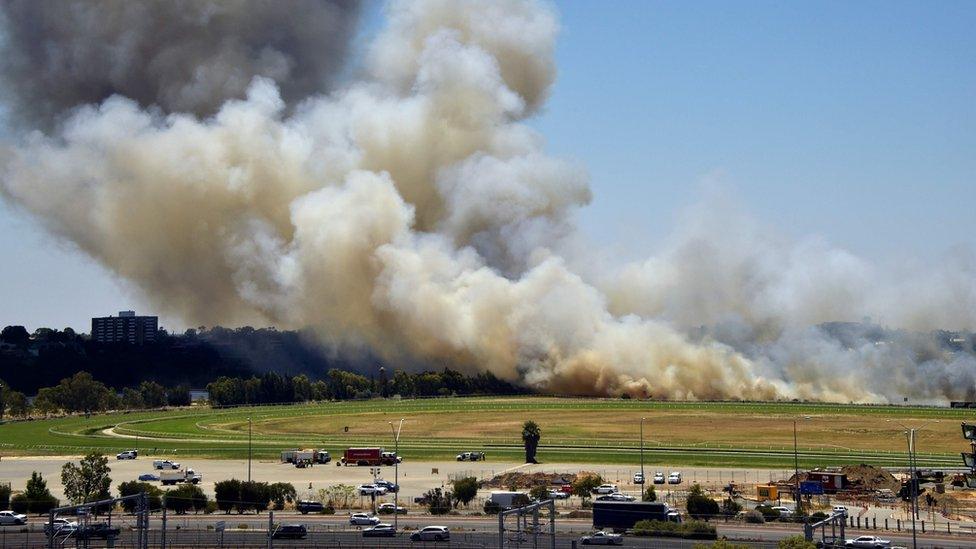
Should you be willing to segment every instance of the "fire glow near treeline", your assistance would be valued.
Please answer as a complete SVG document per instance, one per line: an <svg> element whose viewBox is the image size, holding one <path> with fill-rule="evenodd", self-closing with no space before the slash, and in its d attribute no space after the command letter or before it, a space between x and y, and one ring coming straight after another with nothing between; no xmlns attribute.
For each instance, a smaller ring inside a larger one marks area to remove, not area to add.
<svg viewBox="0 0 976 549"><path fill-rule="evenodd" d="M3 82L18 141L0 149L0 193L39 219L45 226L138 287L160 312L196 324L247 324L314 329L322 344L351 355L365 349L397 365L446 365L468 371L488 370L505 379L553 392L700 399L811 398L840 401L973 399L976 362L972 352L941 349L925 332L938 328L973 330L976 325L976 263L970 253L896 276L815 238L791 241L738 212L708 203L690 210L662 248L636 264L595 257L573 225L574 212L591 201L587 172L578 162L546 155L544 137L524 123L543 106L557 73L553 57L559 21L550 4L516 0L395 2L386 7L384 25L360 53L349 47L360 19L354 2L297 0L281 11L273 2L3 2ZM892 328L879 337L834 337L818 323L876 317Z"/></svg>

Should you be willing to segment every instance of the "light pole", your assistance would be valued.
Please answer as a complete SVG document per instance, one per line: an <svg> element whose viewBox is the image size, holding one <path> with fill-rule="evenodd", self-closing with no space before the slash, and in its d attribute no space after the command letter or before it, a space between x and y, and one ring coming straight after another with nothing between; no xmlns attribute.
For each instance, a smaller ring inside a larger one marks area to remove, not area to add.
<svg viewBox="0 0 976 549"><path fill-rule="evenodd" d="M801 497L800 482L798 462L797 428L797 418L793 418L794 459L795 474L794 476L795 482L795 511L798 518L801 512ZM804 416L803 420L810 420L812 416Z"/></svg>
<svg viewBox="0 0 976 549"><path fill-rule="evenodd" d="M249 427L248 431L248 482L251 482L251 471L252 449L252 421L250 416L247 418Z"/></svg>
<svg viewBox="0 0 976 549"><path fill-rule="evenodd" d="M640 471L642 482L646 483L646 479L644 475L644 469L643 446L643 424L646 418L642 417L640 421ZM642 483L641 488L643 492L644 487Z"/></svg>
<svg viewBox="0 0 976 549"><path fill-rule="evenodd" d="M915 443L915 434L918 429L907 426L899 422L894 422L906 430L908 448L909 476L911 504L913 549L917 548L917 538L916 529L918 486L919 479L917 477L917 455ZM892 422L889 418L886 422Z"/></svg>
<svg viewBox="0 0 976 549"><path fill-rule="evenodd" d="M395 457L394 461L395 473L395 479L394 484L396 488L394 492L394 531L397 531L398 527L398 513L399 515L398 498L399 489L398 480L398 464L400 460L398 452L398 443L404 420L402 417L399 422L398 428L395 431L393 427L393 421L389 422L394 437L395 445Z"/></svg>

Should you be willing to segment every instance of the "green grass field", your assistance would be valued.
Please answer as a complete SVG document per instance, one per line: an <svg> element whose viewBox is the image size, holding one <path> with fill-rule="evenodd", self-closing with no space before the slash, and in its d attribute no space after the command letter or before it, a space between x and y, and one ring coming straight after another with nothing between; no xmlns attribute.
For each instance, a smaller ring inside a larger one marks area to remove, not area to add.
<svg viewBox="0 0 976 549"><path fill-rule="evenodd" d="M804 466L868 463L897 466L904 462L904 425L922 428L917 437L921 465L960 466L959 453L967 448L959 433L961 421L976 421L976 412L943 408L776 403L679 403L537 397L419 399L415 400L381 400L225 409L194 408L140 413L123 413L0 424L0 452L7 455L75 455L94 450L110 453L136 447L146 454L240 459L247 451L248 417L252 418L254 452L257 457L271 458L287 447L320 447L339 455L348 446L375 445L393 447L389 422L406 418L399 450L406 459L449 459L462 450L486 450L491 460L518 461L521 457L520 425L529 418L540 424L543 436L538 457L545 462L634 463L638 460L640 417L644 417L645 461L681 465L767 467L791 466L793 461L793 419L797 419L799 457Z"/></svg>

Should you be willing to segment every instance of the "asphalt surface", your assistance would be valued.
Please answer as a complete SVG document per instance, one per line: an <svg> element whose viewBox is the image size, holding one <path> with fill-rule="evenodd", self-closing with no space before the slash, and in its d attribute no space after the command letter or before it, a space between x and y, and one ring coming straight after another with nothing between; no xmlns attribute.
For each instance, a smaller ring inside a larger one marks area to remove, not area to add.
<svg viewBox="0 0 976 549"><path fill-rule="evenodd" d="M273 540L272 547L342 547L483 548L499 546L497 519L493 517L425 516L402 516L398 519L400 535L395 538L363 538L359 527L350 526L346 516L306 516L290 513L276 513L274 519L279 524L305 524L310 532L305 540ZM267 531L268 519L266 515L202 515L172 518L167 524L166 535L167 547L215 547L236 548L268 547ZM775 548L777 540L802 533L799 525L783 524L761 526L727 523L716 523L719 535L756 548ZM31 519L31 531L21 532L21 528L9 527L0 528L0 548L45 548L47 540L42 531L42 520ZM950 536L928 532L918 536L918 547L935 548L976 548L976 536ZM572 547L572 542L591 530L588 520L557 520L556 547ZM423 527L436 524L451 528L451 542L433 543L409 542L409 533ZM702 542L662 538L641 538L626 535L624 546L643 548L690 547ZM136 533L127 528L135 523L132 517L123 516L114 518L113 524L122 528L123 532L114 547L137 548ZM912 547L911 532L856 531L848 529L847 538L863 534L878 535L893 542L895 546ZM156 516L150 522L149 547L161 547L161 519ZM518 544L516 532L507 532L505 547L533 548L532 538L527 536ZM60 539L57 547L75 547L79 540ZM222 537L214 528L218 521L224 521L227 527ZM88 547L108 547L107 542L92 539ZM540 537L539 547L549 547L547 540ZM383 517L384 521L392 522L391 517Z"/></svg>

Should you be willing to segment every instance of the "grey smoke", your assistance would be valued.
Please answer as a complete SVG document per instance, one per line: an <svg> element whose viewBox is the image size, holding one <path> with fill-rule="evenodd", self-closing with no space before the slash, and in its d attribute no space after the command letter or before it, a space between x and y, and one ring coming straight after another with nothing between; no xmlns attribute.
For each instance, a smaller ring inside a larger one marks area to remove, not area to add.
<svg viewBox="0 0 976 549"><path fill-rule="evenodd" d="M200 115L211 115L229 98L241 98L255 75L269 78L278 84L282 97L291 104L326 88L335 78L345 60L348 43L355 30L360 2L352 0L145 0L6 0L0 4L3 46L0 56L0 78L12 113L19 121L47 128L69 108L99 102L117 93L145 106L158 106L166 112L188 112Z"/></svg>
<svg viewBox="0 0 976 549"><path fill-rule="evenodd" d="M144 98L117 87L145 69L121 63L119 75L65 73L69 91L93 87L101 92L57 101L38 93L46 117L73 106L55 131L26 133L18 146L0 150L0 193L119 275L134 282L161 313L182 318L188 324L270 324L288 328L311 328L323 342L339 349L368 349L396 366L422 363L481 370L548 391L690 399L817 398L838 401L896 401L901 396L939 400L969 396L976 378L976 361L967 353L944 353L908 336L880 346L862 336L843 343L816 325L874 315L894 327L926 331L935 328L976 329L976 261L962 251L940 264L894 274L816 238L790 240L724 203L705 203L687 213L665 246L644 261L625 265L601 257L579 236L572 219L591 199L587 173L580 164L546 155L544 139L524 121L544 104L556 72L553 54L559 21L549 4L529 0L422 0L390 3L386 25L370 43L359 78L329 90L328 71L260 75L259 63L247 65L251 77L244 85L231 70L215 70L200 94L190 93L211 68L233 65L176 44L148 41L147 51L120 40L117 57L155 59L164 50L176 68ZM332 4L292 2L287 18L299 36L329 35L336 20L321 15ZM261 38L274 45L274 34L246 33L249 52L265 51ZM84 4L83 11L120 3ZM60 42L75 43L70 26ZM195 13L197 4L173 4Z"/></svg>

